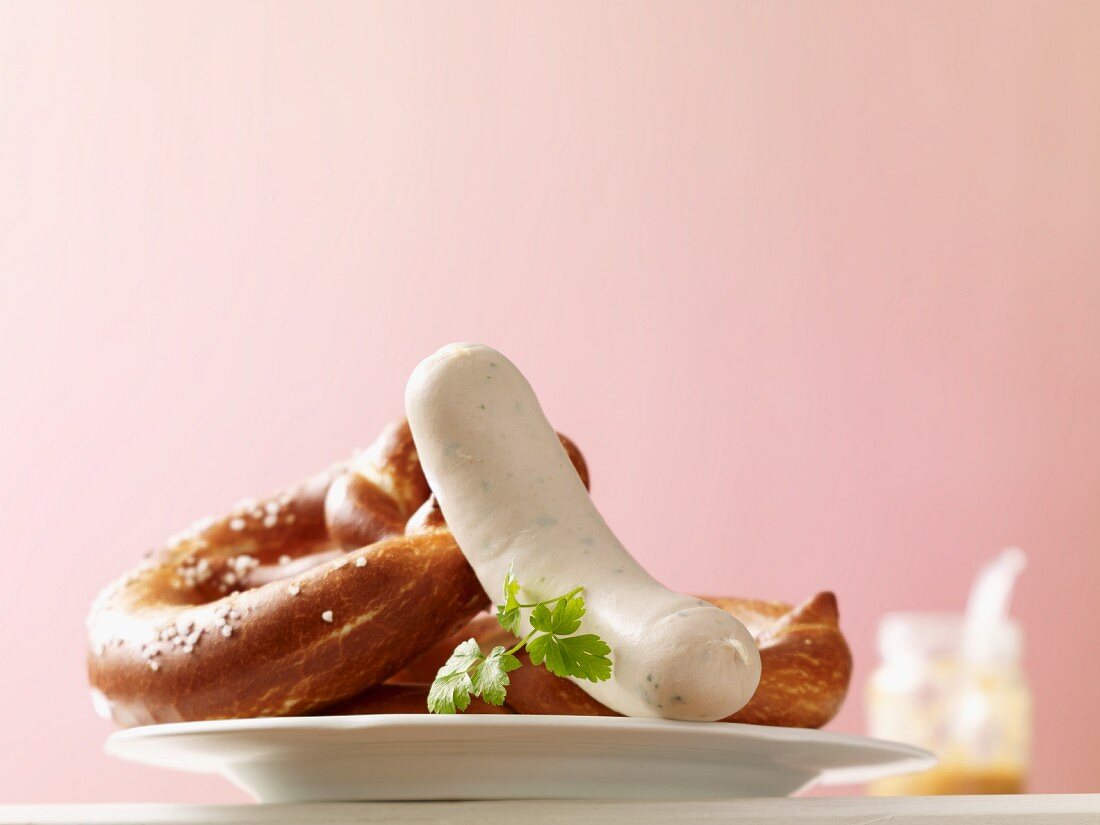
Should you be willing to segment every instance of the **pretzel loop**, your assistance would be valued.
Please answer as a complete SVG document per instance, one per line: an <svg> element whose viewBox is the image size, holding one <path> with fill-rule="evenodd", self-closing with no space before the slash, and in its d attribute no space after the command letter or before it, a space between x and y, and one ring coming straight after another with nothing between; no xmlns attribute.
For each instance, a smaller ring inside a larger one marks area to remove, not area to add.
<svg viewBox="0 0 1100 825"><path fill-rule="evenodd" d="M226 516L197 522L99 594L89 617L88 673L97 710L123 725L208 719L290 715L309 712L358 694L378 684L484 609L489 602L432 499L406 422L388 427L367 451L266 499L242 501ZM562 439L587 484L587 471L576 447Z"/></svg>

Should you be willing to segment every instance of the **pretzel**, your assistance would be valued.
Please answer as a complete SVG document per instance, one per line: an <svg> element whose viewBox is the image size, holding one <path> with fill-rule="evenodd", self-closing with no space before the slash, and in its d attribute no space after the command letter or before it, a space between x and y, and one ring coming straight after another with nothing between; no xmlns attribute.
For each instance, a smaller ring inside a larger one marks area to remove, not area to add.
<svg viewBox="0 0 1100 825"><path fill-rule="evenodd" d="M204 719L321 713L325 714L426 712L427 684L458 643L472 636L488 647L515 641L484 608L489 602L450 533L423 476L407 424L390 426L369 449L265 500L242 502L221 520L203 520L184 531L99 595L89 618L89 676L99 709L123 725ZM742 621L761 646L761 684L747 705L725 721L818 728L834 716L846 695L852 660L839 628L835 596L822 592L796 608L781 603L722 598L708 599ZM590 715L616 715L573 684L536 666L513 671L505 710L474 702L473 712ZM566 437L559 438L587 488L589 481L584 457Z"/></svg>
<svg viewBox="0 0 1100 825"><path fill-rule="evenodd" d="M422 473L407 423L392 425L365 452L266 499L241 502L226 517L200 520L99 594L88 620L90 644L88 671L96 708L122 725L299 714L354 696L377 684L486 607L489 601L443 520ZM561 440L587 484L587 468L577 448L563 436Z"/></svg>
<svg viewBox="0 0 1100 825"><path fill-rule="evenodd" d="M706 599L740 619L756 639L760 649L762 672L759 686L746 706L723 721L777 726L817 728L834 718L846 696L853 664L848 646L839 629L836 596L822 591L797 607L782 603L720 597ZM525 666L511 672L506 704L512 711L524 714L596 715L611 716L619 715L595 700L569 680L555 677L542 667ZM489 614L483 612L451 638L443 639L393 677L398 682L430 682L437 670L458 643L473 636L486 649L496 645L512 646L517 640ZM347 702L341 712L387 712L374 709L379 697L368 695ZM519 653L520 660L529 665L526 653Z"/></svg>

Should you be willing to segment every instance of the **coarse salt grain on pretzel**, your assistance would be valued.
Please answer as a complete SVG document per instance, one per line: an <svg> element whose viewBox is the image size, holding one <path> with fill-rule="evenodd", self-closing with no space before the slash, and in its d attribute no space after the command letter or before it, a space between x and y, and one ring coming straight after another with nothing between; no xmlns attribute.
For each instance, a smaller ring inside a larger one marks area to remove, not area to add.
<svg viewBox="0 0 1100 825"><path fill-rule="evenodd" d="M406 423L388 428L373 446L345 465L338 465L268 499L242 502L227 517L197 522L100 594L89 616L89 677L98 709L122 725L304 713L360 693L381 681L486 606L488 600L433 504ZM585 464L573 444L562 439L583 476Z"/></svg>

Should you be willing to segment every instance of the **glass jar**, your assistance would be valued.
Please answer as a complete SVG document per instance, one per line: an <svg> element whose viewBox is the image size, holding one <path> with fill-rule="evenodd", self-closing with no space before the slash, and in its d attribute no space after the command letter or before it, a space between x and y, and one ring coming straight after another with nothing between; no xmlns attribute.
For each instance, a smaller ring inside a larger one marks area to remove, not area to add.
<svg viewBox="0 0 1100 825"><path fill-rule="evenodd" d="M1022 633L1017 623L1007 619L985 638L980 655L962 655L964 616L952 613L898 613L885 615L879 629L880 665L871 678L867 704L871 736L910 743L936 753L940 765L927 772L877 781L867 789L873 795L1005 794L1022 792L1026 783L1031 736L1031 698L1021 666Z"/></svg>

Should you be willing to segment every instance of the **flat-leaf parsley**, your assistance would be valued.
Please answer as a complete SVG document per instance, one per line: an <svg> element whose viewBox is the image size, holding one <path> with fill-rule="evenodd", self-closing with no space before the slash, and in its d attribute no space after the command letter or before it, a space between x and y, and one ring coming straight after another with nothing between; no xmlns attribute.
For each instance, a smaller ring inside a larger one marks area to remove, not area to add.
<svg viewBox="0 0 1100 825"><path fill-rule="evenodd" d="M489 704L499 706L504 703L510 679L507 674L522 665L515 654L525 647L534 665L543 665L558 677L570 676L591 681L602 681L610 678L612 667L610 646L595 634L572 635L579 631L586 609L580 586L557 598L526 604L519 601L521 586L510 569L504 581L504 601L497 606L497 620L507 631L519 635L522 609L531 609L529 620L532 630L510 650L497 645L486 656L474 638L462 642L439 670L429 692L427 703L430 713L451 714L468 709L472 697L478 697Z"/></svg>

